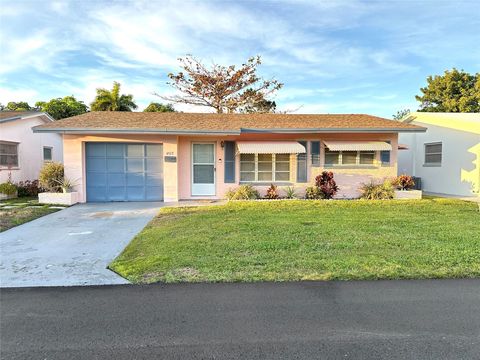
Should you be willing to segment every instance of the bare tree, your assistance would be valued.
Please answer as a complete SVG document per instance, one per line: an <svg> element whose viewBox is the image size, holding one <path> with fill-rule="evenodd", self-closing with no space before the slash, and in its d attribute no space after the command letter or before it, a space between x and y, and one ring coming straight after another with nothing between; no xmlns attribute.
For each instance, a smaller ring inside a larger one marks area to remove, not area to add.
<svg viewBox="0 0 480 360"><path fill-rule="evenodd" d="M191 55L179 59L183 72L167 74L171 81L167 83L180 92L181 95L166 96L156 95L169 102L189 104L213 108L218 113L249 112L256 109L260 112L271 112L275 110L275 103L267 98L284 85L275 79L266 80L258 76L256 72L261 60L260 56L250 58L237 69L235 65L225 66L214 64L209 69L200 61ZM270 107L264 106L271 103Z"/></svg>

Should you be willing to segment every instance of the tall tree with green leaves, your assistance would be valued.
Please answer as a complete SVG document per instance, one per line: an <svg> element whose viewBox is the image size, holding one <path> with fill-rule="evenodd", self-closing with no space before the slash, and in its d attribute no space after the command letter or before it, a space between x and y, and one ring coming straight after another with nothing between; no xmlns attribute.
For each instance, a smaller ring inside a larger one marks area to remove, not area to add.
<svg viewBox="0 0 480 360"><path fill-rule="evenodd" d="M7 104L4 108L5 111L34 111L38 110L38 109L29 105L28 102L21 101L19 102L8 102Z"/></svg>
<svg viewBox="0 0 480 360"><path fill-rule="evenodd" d="M55 119L57 120L86 113L88 109L87 105L84 104L83 101L79 101L73 96L66 96L62 98L54 98L47 102L38 102L34 105L42 111L46 112Z"/></svg>
<svg viewBox="0 0 480 360"><path fill-rule="evenodd" d="M173 106L174 105L168 104L164 104L156 102L152 102L142 111L147 112L176 112L176 111Z"/></svg>
<svg viewBox="0 0 480 360"><path fill-rule="evenodd" d="M416 95L416 100L421 103L419 111L428 112L480 112L480 73L472 74L453 68L452 70L448 70L442 75L429 76L427 79L427 86L420 89L423 95Z"/></svg>
<svg viewBox="0 0 480 360"><path fill-rule="evenodd" d="M176 74L167 74L171 81L167 83L178 91L180 95L168 96L159 96L165 100L171 102L202 106L212 108L218 113L248 112L256 110L258 105L270 100L267 98L284 85L275 79L266 80L257 75L257 70L261 63L260 56L252 57L239 67L234 65L226 66L215 64L209 67L191 55L185 57L178 59L183 70ZM266 110L265 106L261 106L262 111ZM269 109L275 108L272 105Z"/></svg>
<svg viewBox="0 0 480 360"><path fill-rule="evenodd" d="M133 95L129 94L128 95L120 94L120 83L114 81L112 90L105 89L103 88L99 88L96 90L97 94L94 100L90 106L92 111L131 111L138 108L133 99Z"/></svg>

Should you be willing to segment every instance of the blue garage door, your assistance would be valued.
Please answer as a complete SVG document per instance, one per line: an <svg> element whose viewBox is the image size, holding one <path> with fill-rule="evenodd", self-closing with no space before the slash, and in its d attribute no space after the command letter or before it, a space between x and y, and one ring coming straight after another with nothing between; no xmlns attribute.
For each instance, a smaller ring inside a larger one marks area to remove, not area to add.
<svg viewBox="0 0 480 360"><path fill-rule="evenodd" d="M114 201L158 201L163 200L163 177L162 144L156 144L106 143L92 142L86 144L86 181L87 201L91 202Z"/></svg>

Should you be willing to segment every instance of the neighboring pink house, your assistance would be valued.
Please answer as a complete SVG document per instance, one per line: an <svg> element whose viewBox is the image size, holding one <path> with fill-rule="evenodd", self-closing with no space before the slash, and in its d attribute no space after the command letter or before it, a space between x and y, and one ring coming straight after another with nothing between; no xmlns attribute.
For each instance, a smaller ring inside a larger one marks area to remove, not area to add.
<svg viewBox="0 0 480 360"><path fill-rule="evenodd" d="M325 170L332 170L341 190L336 197L356 197L362 182L396 176L397 166L398 132L424 132L424 128L364 114L338 114L312 115L290 114L238 114L91 112L82 115L34 127L34 133L63 133L65 173L67 177L76 182L81 201L173 201L191 199L222 199L226 191L241 184L252 184L262 192L272 183L282 186L295 186L298 193L313 182L316 175Z"/></svg>
<svg viewBox="0 0 480 360"><path fill-rule="evenodd" d="M0 111L0 183L6 182L10 177L13 182L38 179L39 172L45 161L53 161L62 162L63 154L62 144L63 144L61 135L53 133L37 134L33 134L32 127L48 123L55 121L47 113L32 111L19 112L15 111Z"/></svg>

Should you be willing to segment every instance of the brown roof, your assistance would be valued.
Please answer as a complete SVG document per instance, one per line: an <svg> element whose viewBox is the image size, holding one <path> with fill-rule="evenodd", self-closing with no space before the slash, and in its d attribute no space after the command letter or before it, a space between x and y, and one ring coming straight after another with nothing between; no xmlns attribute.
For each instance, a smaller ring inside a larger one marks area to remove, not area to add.
<svg viewBox="0 0 480 360"><path fill-rule="evenodd" d="M0 111L0 122L3 121L19 119L26 116L35 115L41 115L45 114L44 112L34 111Z"/></svg>
<svg viewBox="0 0 480 360"><path fill-rule="evenodd" d="M364 114L227 114L205 113L166 113L144 112L91 112L35 127L34 132L75 132L80 133L97 132L147 132L180 134L185 133L227 133L238 134L242 132L295 132L352 131L367 132L382 131L380 132L425 131L422 127Z"/></svg>

